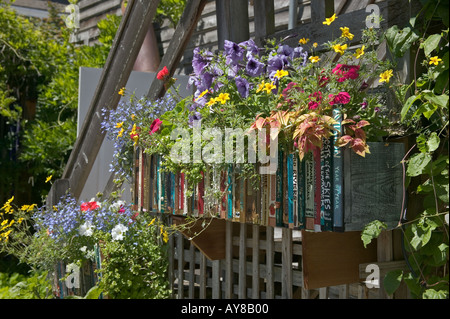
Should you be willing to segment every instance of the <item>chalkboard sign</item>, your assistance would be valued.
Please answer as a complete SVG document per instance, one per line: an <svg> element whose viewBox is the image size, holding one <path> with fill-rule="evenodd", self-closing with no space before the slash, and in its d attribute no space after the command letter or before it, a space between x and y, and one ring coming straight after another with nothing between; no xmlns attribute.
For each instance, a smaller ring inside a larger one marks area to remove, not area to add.
<svg viewBox="0 0 450 319"><path fill-rule="evenodd" d="M358 155L348 148L344 152L344 203L345 213L344 217L345 227L345 231L362 230L366 224L375 219L385 222L389 228L394 228L398 223L401 213L403 189L402 180L402 168L401 161L405 153L404 144L400 143L368 143L371 154L366 154L365 158Z"/></svg>

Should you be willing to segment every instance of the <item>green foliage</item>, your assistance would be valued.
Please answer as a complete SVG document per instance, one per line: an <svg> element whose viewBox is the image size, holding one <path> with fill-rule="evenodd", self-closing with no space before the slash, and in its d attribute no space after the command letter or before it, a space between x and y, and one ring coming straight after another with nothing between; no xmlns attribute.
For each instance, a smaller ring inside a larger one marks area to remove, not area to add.
<svg viewBox="0 0 450 319"><path fill-rule="evenodd" d="M365 226L364 230L362 231L361 238L365 248L372 240L372 239L376 238L380 235L381 231L387 228L386 224L377 220L374 220Z"/></svg>
<svg viewBox="0 0 450 319"><path fill-rule="evenodd" d="M424 7L416 18L411 19L411 25L400 30L397 26L390 28L386 34L387 43L394 56L401 57L413 47L416 53L413 74L417 76L411 84L399 84L397 91L403 104L401 111L401 121L407 132L416 136L416 143L408 152L409 157L405 161L406 165L405 176L406 183L405 187L415 185L410 194L421 202L421 212L410 221L399 220L409 269L392 271L385 276L384 282L387 293L391 295L397 290L403 280L406 283L413 297L427 299L449 298L449 239L448 222L444 222L444 216L448 215L449 195L449 163L448 150L449 100L448 77L449 67L448 56L448 4L441 1L423 1ZM369 224L361 236L364 243L379 235L373 225ZM436 26L433 32L428 32L431 22L439 20L438 15L446 29L436 34ZM447 8L446 12L442 12L443 6ZM422 25L417 21L426 21Z"/></svg>
<svg viewBox="0 0 450 319"><path fill-rule="evenodd" d="M10 275L5 273L0 273L0 299L47 299L52 298L52 293L51 295L52 288L48 278L47 272L33 272L27 276L16 273Z"/></svg>

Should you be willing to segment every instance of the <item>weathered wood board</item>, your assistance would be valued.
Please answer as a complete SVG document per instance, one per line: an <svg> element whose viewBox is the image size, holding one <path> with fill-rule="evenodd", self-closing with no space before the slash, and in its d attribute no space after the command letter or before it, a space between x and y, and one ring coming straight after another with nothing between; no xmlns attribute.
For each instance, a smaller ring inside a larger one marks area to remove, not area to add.
<svg viewBox="0 0 450 319"><path fill-rule="evenodd" d="M334 232L313 232L302 230L302 256L303 282L305 289L314 289L344 284L356 283L360 281L359 270L359 265L377 261L377 243L374 241L365 248L360 237L361 235L360 231L338 233Z"/></svg>

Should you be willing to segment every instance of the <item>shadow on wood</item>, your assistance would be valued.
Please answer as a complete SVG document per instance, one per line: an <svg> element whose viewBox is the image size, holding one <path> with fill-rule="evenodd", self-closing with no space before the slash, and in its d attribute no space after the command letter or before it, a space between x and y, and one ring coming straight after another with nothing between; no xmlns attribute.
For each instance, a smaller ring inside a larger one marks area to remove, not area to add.
<svg viewBox="0 0 450 319"><path fill-rule="evenodd" d="M302 250L304 281L304 289L313 289L338 285L356 283L360 281L359 274L359 265L377 261L377 245L374 241L365 248L360 237L361 231L339 233L333 232L314 232L302 231Z"/></svg>
<svg viewBox="0 0 450 319"><path fill-rule="evenodd" d="M172 216L172 223L175 225L186 225L186 229L181 229L180 231L185 237L192 238L192 242L209 260L216 260L225 259L225 250L226 234L225 230L226 226L226 220L215 218L205 218L191 222L187 222L185 217L179 216ZM205 227L202 226L203 223Z"/></svg>

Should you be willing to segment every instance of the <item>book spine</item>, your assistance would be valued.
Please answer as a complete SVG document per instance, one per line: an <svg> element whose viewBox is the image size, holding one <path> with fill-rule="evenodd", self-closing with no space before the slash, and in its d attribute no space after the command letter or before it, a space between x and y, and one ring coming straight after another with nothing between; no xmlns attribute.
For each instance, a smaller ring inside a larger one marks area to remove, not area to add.
<svg viewBox="0 0 450 319"><path fill-rule="evenodd" d="M306 220L305 219L305 193L306 189L305 184L305 162L304 158L301 162L299 159L298 166L298 229L304 229Z"/></svg>
<svg viewBox="0 0 450 319"><path fill-rule="evenodd" d="M322 216L321 223L322 231L332 231L333 227L332 193L332 138L324 139L322 148L321 153L321 218Z"/></svg>
<svg viewBox="0 0 450 319"><path fill-rule="evenodd" d="M228 184L227 204L227 207L228 219L232 220L233 216L233 166L230 164L228 168L227 180Z"/></svg>
<svg viewBox="0 0 450 319"><path fill-rule="evenodd" d="M321 196L321 167L320 150L316 150L314 153L314 168L315 174L314 185L315 189L314 196L314 207L315 211L314 224L314 230L317 232L321 231L321 202L320 204Z"/></svg>
<svg viewBox="0 0 450 319"><path fill-rule="evenodd" d="M269 218L268 225L272 227L276 227L276 199L277 191L276 193L277 187L277 176L276 174L272 174L270 175L269 176L269 187L270 191L269 204Z"/></svg>
<svg viewBox="0 0 450 319"><path fill-rule="evenodd" d="M341 148L333 144L333 213L333 230L339 232L344 231L344 227L343 192L343 156ZM336 141L342 133L342 116L341 112L337 109L333 109L333 117L336 122L334 126L335 130L333 137L334 141Z"/></svg>
<svg viewBox="0 0 450 319"><path fill-rule="evenodd" d="M305 228L308 230L314 230L314 218L315 214L314 205L314 195L315 187L314 186L315 178L314 162L311 151L305 155L304 161L305 159L305 183L306 181L305 189L306 187L305 194Z"/></svg>
<svg viewBox="0 0 450 319"><path fill-rule="evenodd" d="M282 226L287 227L289 224L289 204L288 189L289 185L288 178L288 167L287 163L288 153L283 156L283 207L283 215Z"/></svg>
<svg viewBox="0 0 450 319"><path fill-rule="evenodd" d="M176 208L175 204L176 196L176 187L175 174L171 172L167 175L169 175L169 192L170 196L168 204L170 208L169 207L169 212L173 213L171 214L176 214Z"/></svg>
<svg viewBox="0 0 450 319"><path fill-rule="evenodd" d="M292 217L293 227L294 229L298 229L299 224L298 215L298 204L299 206L298 197L298 154L294 152L292 161L293 163L293 208Z"/></svg>
<svg viewBox="0 0 450 319"><path fill-rule="evenodd" d="M275 206L276 212L276 226L282 226L283 210L283 156L283 152L280 150L278 153L278 165L276 175L276 208Z"/></svg>
<svg viewBox="0 0 450 319"><path fill-rule="evenodd" d="M293 153L287 154L287 160L286 158L287 168L287 181L288 209L288 218L287 223L284 225L291 228L293 225L293 213L294 215L293 208L293 158L293 154L291 154Z"/></svg>
<svg viewBox="0 0 450 319"><path fill-rule="evenodd" d="M163 213L162 198L163 198L162 187L162 174L160 166L160 158L158 154L156 162L156 168L157 188L157 208L160 213Z"/></svg>

